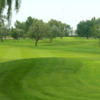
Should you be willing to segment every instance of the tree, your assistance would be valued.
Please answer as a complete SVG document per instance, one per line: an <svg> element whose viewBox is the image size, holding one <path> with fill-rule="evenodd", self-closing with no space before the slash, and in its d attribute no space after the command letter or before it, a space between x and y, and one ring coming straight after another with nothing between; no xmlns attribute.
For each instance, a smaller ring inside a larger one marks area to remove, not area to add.
<svg viewBox="0 0 100 100"><path fill-rule="evenodd" d="M11 37L16 40L20 39L19 38L19 29L14 29L13 27L10 31Z"/></svg>
<svg viewBox="0 0 100 100"><path fill-rule="evenodd" d="M59 33L57 37L63 38L62 37L66 36L66 34L69 34L71 29L70 25L65 24L67 23L62 23L61 21L57 21L57 20L52 19L47 23L51 26L49 27L55 26L59 29ZM67 27L66 29L64 28Z"/></svg>
<svg viewBox="0 0 100 100"><path fill-rule="evenodd" d="M54 25L50 27L49 25L47 28L46 34L47 38L51 39L50 40L50 43L52 43L53 39L59 36L60 32L61 32L59 28L57 26Z"/></svg>
<svg viewBox="0 0 100 100"><path fill-rule="evenodd" d="M84 21L82 21L80 22L77 27L77 32L78 36L81 36L89 38L90 37L94 37L99 39L99 48L100 46L100 18L96 19L95 17L90 20Z"/></svg>
<svg viewBox="0 0 100 100"><path fill-rule="evenodd" d="M25 30L25 22L21 22L17 20L14 25L16 27L14 28L21 29Z"/></svg>
<svg viewBox="0 0 100 100"><path fill-rule="evenodd" d="M64 36L67 36L72 35L73 30L70 25L66 25L64 28L63 33L64 31Z"/></svg>
<svg viewBox="0 0 100 100"><path fill-rule="evenodd" d="M4 16L2 16L0 20L0 38L3 43L3 38L6 34L4 33L6 33L6 29L4 21Z"/></svg>
<svg viewBox="0 0 100 100"><path fill-rule="evenodd" d="M32 26L33 22L35 22L37 20L35 19L30 16L29 16L25 22L21 22L17 20L15 23L15 28L24 30L24 37L26 35L29 30L30 26Z"/></svg>
<svg viewBox="0 0 100 100"><path fill-rule="evenodd" d="M93 29L95 24L94 21L90 20L86 20L88 21L82 21L77 25L77 29L76 32L78 36L82 37L86 37L88 40L89 38L94 36L94 32L93 34L94 30Z"/></svg>
<svg viewBox="0 0 100 100"><path fill-rule="evenodd" d="M99 48L100 46L100 18L97 19L93 18L92 21L94 22L94 26L91 31L95 32L94 33L94 37L98 38L99 40Z"/></svg>
<svg viewBox="0 0 100 100"><path fill-rule="evenodd" d="M99 48L100 46L100 28L97 33L97 37L99 40Z"/></svg>
<svg viewBox="0 0 100 100"><path fill-rule="evenodd" d="M46 27L45 23L41 20L34 19L34 21L30 28L29 29L28 35L33 39L35 40L35 46L37 46L39 40L41 40L44 36L45 38L45 33Z"/></svg>
<svg viewBox="0 0 100 100"><path fill-rule="evenodd" d="M0 39L3 43L4 32L4 29L2 28L0 28Z"/></svg>
<svg viewBox="0 0 100 100"><path fill-rule="evenodd" d="M16 29L16 30L18 34L19 39L20 38L24 38L25 34L24 36L24 30L22 29Z"/></svg>
<svg viewBox="0 0 100 100"><path fill-rule="evenodd" d="M67 26L63 23L60 22L62 21L58 21L56 20L52 19L47 23L49 24L51 28L55 26L55 27L59 29L59 34L55 34L59 36L56 37L61 37L61 39L64 35L63 32L65 26Z"/></svg>
<svg viewBox="0 0 100 100"><path fill-rule="evenodd" d="M27 33L30 27L33 23L33 22L37 20L35 19L30 16L29 16L25 22L25 32Z"/></svg>
<svg viewBox="0 0 100 100"><path fill-rule="evenodd" d="M59 36L62 40L62 37L66 36L65 35L65 29L64 31L65 26L68 26L64 23L59 22L59 28L58 26L59 30L58 38Z"/></svg>
<svg viewBox="0 0 100 100"><path fill-rule="evenodd" d="M15 27L19 32L19 37L21 38L25 38L26 33L25 32L25 22L16 21L15 23Z"/></svg>
<svg viewBox="0 0 100 100"><path fill-rule="evenodd" d="M5 8L6 10L7 8L7 18L9 21L11 16L12 10L12 4L13 0L0 0L0 18L3 12ZM17 13L20 7L21 1L21 0L15 0L15 9Z"/></svg>

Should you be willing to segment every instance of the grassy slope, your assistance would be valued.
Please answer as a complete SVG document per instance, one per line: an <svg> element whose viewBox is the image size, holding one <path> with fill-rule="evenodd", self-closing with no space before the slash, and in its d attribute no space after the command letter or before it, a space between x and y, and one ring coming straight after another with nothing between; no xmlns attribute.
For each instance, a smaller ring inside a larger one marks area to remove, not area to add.
<svg viewBox="0 0 100 100"><path fill-rule="evenodd" d="M90 39L91 40L76 38L64 38L63 40L57 39L56 39L54 43L51 44L47 43L49 41L47 40L40 41L38 48L33 46L33 41L31 40L21 40L17 42L13 40L7 40L3 43L0 43L0 100L99 100L100 98L100 49L98 46L98 42L99 41Z"/></svg>

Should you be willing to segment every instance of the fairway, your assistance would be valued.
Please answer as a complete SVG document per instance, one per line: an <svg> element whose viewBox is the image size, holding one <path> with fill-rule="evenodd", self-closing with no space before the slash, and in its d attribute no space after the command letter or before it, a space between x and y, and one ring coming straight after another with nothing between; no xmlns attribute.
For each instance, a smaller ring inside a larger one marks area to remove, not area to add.
<svg viewBox="0 0 100 100"><path fill-rule="evenodd" d="M20 39L19 41L11 40L4 40L4 42L0 42L0 100L100 100L100 50L99 46L98 39L90 39L71 37L61 39L59 38L54 39L53 43L49 43L49 39L40 40L37 47L34 46L34 41L30 39Z"/></svg>

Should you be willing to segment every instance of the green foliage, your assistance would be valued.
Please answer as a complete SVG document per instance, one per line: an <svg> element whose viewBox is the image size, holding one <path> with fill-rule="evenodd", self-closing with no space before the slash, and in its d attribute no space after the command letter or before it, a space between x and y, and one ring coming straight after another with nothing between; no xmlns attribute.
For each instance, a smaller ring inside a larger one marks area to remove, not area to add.
<svg viewBox="0 0 100 100"><path fill-rule="evenodd" d="M98 37L100 32L99 33L100 25L100 19L93 18L90 20L82 21L77 25L77 29L76 34L77 32L78 36L90 38L88 37Z"/></svg>
<svg viewBox="0 0 100 100"><path fill-rule="evenodd" d="M65 37L67 37L71 35L72 35L73 31L73 30L70 25L66 25L64 28L63 33Z"/></svg>
<svg viewBox="0 0 100 100"><path fill-rule="evenodd" d="M61 33L60 29L56 26L54 24L51 28L51 34L50 38L51 36L51 41L49 42L52 42L52 39L58 37Z"/></svg>
<svg viewBox="0 0 100 100"><path fill-rule="evenodd" d="M33 23L36 19L35 19L30 16L29 16L25 22L24 25L25 23L25 29L24 27L26 34L29 30L29 29Z"/></svg>
<svg viewBox="0 0 100 100"><path fill-rule="evenodd" d="M58 37L61 32L59 28L56 26L55 25L51 26L48 24L46 26L47 30L46 31L46 37L50 39L50 44L54 38Z"/></svg>
<svg viewBox="0 0 100 100"><path fill-rule="evenodd" d="M25 32L25 23L23 22L21 23L20 21L16 21L15 24L15 29L17 29L18 33L20 38L25 38L26 33Z"/></svg>
<svg viewBox="0 0 100 100"><path fill-rule="evenodd" d="M77 31L76 31L78 35L78 36L85 37L90 38L88 37L99 38L99 48L100 46L100 18L96 19L95 17L90 20L85 21L81 21L77 26Z"/></svg>
<svg viewBox="0 0 100 100"><path fill-rule="evenodd" d="M38 19L34 20L34 21L31 27L30 28L28 33L29 37L33 38L34 40L35 38L35 46L37 46L38 41L45 37L46 36L45 33L46 27L45 23L41 20L36 20Z"/></svg>
<svg viewBox="0 0 100 100"><path fill-rule="evenodd" d="M30 26L32 26L34 20L37 20L35 19L30 16L30 18L29 16L25 22L21 22L17 20L14 25L16 27L14 28L20 29L24 31L24 35L26 35L29 30Z"/></svg>
<svg viewBox="0 0 100 100"><path fill-rule="evenodd" d="M100 38L100 18L99 18L97 19L96 19L94 23L95 23L95 25L93 29L95 34L94 36L98 38Z"/></svg>
<svg viewBox="0 0 100 100"><path fill-rule="evenodd" d="M83 37L87 37L88 38L93 36L93 31L90 30L93 29L94 25L92 22L93 21L86 20L88 21L81 21L77 26L77 31L76 31L78 35L78 36Z"/></svg>
<svg viewBox="0 0 100 100"><path fill-rule="evenodd" d="M58 31L59 30L57 37L61 37L61 39L64 35L64 31L63 33L64 29L64 27L67 25L65 23L61 23L61 21L57 21L57 20L52 19L47 23L49 24L51 28L57 26L56 27L56 31L58 27ZM51 30L52 30L53 29L51 29ZM55 36L55 35L54 34L54 36Z"/></svg>
<svg viewBox="0 0 100 100"><path fill-rule="evenodd" d="M21 22L17 20L15 23L15 28L25 30L25 23L23 22Z"/></svg>
<svg viewBox="0 0 100 100"><path fill-rule="evenodd" d="M0 19L0 38L2 42L3 40L3 38L6 37L7 33L7 29L5 23L4 17L3 15Z"/></svg>
<svg viewBox="0 0 100 100"><path fill-rule="evenodd" d="M59 28L60 28L60 26L61 22L53 19L52 19L48 22L51 28L53 25L54 25Z"/></svg>
<svg viewBox="0 0 100 100"><path fill-rule="evenodd" d="M3 29L0 29L0 39L3 43L4 31Z"/></svg>
<svg viewBox="0 0 100 100"><path fill-rule="evenodd" d="M49 31L48 38L49 36L51 43L53 39L53 38L60 37L61 38L65 36L68 36L70 33L71 28L70 25L68 25L64 23L60 22L62 21L56 21L58 20L51 19L48 23L51 28L51 35ZM55 31L55 32L54 33L54 31Z"/></svg>
<svg viewBox="0 0 100 100"><path fill-rule="evenodd" d="M10 32L12 38L18 40L19 38L20 30L18 29L14 29L12 28Z"/></svg>
<svg viewBox="0 0 100 100"><path fill-rule="evenodd" d="M6 9L8 10L7 14L7 18L9 21L11 16L12 10L12 4L13 0L0 0L0 16L1 16L5 8ZM18 11L20 7L21 0L15 0L15 10Z"/></svg>
<svg viewBox="0 0 100 100"><path fill-rule="evenodd" d="M25 22L16 21L15 24L15 28L13 29L17 29L17 33L19 30L18 36L21 38L32 38L36 41L35 45L37 46L38 41L44 38L49 38L50 40L50 44L54 38L58 37L62 38L62 37L70 35L68 34L71 33L72 29L70 26L71 25L68 25L59 21L51 19L48 23L45 23L41 20L36 19L31 17L30 15Z"/></svg>
<svg viewBox="0 0 100 100"><path fill-rule="evenodd" d="M22 29L17 29L19 37L20 38L24 38L25 37L24 34L24 30Z"/></svg>

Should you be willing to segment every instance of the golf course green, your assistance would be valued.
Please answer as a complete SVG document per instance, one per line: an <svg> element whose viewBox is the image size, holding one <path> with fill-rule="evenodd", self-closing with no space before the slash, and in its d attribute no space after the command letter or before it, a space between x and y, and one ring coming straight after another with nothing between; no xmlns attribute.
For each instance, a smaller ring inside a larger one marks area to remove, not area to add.
<svg viewBox="0 0 100 100"><path fill-rule="evenodd" d="M21 39L17 41L15 40L4 40L4 42L0 42L0 100L100 100L100 50L99 46L98 39L89 39L74 37L67 37L62 39L58 38L54 39L52 43L51 42L50 44L48 39L40 40L37 47L34 46L34 41L30 39Z"/></svg>

